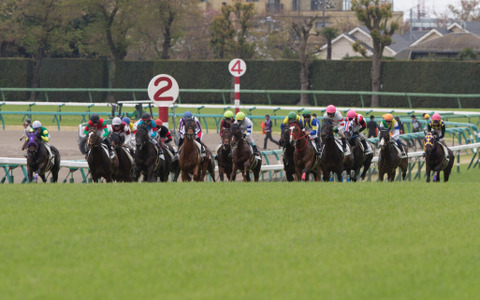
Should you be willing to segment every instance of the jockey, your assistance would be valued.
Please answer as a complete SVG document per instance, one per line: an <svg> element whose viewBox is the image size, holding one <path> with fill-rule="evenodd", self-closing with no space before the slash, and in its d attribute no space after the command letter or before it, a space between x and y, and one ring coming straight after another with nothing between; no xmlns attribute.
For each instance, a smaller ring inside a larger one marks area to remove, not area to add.
<svg viewBox="0 0 480 300"><path fill-rule="evenodd" d="M309 137L314 141L317 149L316 148L317 153L320 148L320 142L318 136L318 132L320 128L320 124L318 120L314 118L311 117L311 111L307 109L306 109L302 111L303 122L303 126L305 129L305 131L309 133Z"/></svg>
<svg viewBox="0 0 480 300"><path fill-rule="evenodd" d="M432 132L436 138L439 142L446 146L445 139L444 141L445 133L445 125L441 118L440 114L436 113L432 115L432 117L430 123L428 123L428 132Z"/></svg>
<svg viewBox="0 0 480 300"><path fill-rule="evenodd" d="M132 122L131 122L130 118L126 117L124 117L123 119L122 117L122 122L126 123L129 127L131 133L134 134L136 133L136 127L134 123Z"/></svg>
<svg viewBox="0 0 480 300"><path fill-rule="evenodd" d="M293 123L297 123L299 125L303 128L303 124L304 122L303 118L298 115L294 111L290 111L281 124L280 127L283 132L284 127Z"/></svg>
<svg viewBox="0 0 480 300"><path fill-rule="evenodd" d="M241 112L238 112L235 117L236 119L235 123L238 124L240 129L245 136L246 140L250 143L256 156L260 156L260 153L257 148L252 136L253 126L252 122L250 118L246 117L245 113Z"/></svg>
<svg viewBox="0 0 480 300"><path fill-rule="evenodd" d="M392 137L395 141L400 149L402 153L402 158L406 158L406 154L402 144L399 137L400 136L400 132L398 123L394 119L392 114L388 113L383 115L383 119L380 123L379 127L380 129L384 128L389 129L392 134Z"/></svg>
<svg viewBox="0 0 480 300"><path fill-rule="evenodd" d="M113 151L111 147L110 143L107 137L109 133L106 122L101 118L100 118L98 114L92 114L89 121L86 126L84 130L84 134L87 135L90 129L92 128L96 129L96 133L103 138L103 142L107 145L111 158L113 155Z"/></svg>
<svg viewBox="0 0 480 300"><path fill-rule="evenodd" d="M35 132L37 136L38 137L39 137L46 147L49 153L49 156L52 157L52 153L50 147L49 143L48 145L49 139L49 134L48 130L44 127L42 125L40 121L36 120L37 121L34 121L32 125L32 129L30 129L30 132ZM28 135L26 138L26 142L28 142Z"/></svg>
<svg viewBox="0 0 480 300"><path fill-rule="evenodd" d="M137 126L137 127L143 124L145 124L149 132L152 143L156 146L158 151L159 151L159 156L163 156L163 151L157 141L157 128L155 122L149 113L143 113L142 117Z"/></svg>
<svg viewBox="0 0 480 300"><path fill-rule="evenodd" d="M342 114L338 111L337 111L335 106L333 105L328 105L326 109L326 111L323 117L323 122L331 122L334 127L334 132L339 134L341 138L342 143L343 151L346 152L346 140L344 134L344 120Z"/></svg>
<svg viewBox="0 0 480 300"><path fill-rule="evenodd" d="M202 151L204 151L204 149L203 145L201 141L203 137L203 135L201 127L199 120L195 117L193 115L190 111L186 111L183 116L179 123L179 127L178 131L180 135L179 143L178 146L181 147L183 143L184 139L185 131L185 121L191 119L193 119L196 125L196 133L195 131L196 137L196 141L202 145Z"/></svg>
<svg viewBox="0 0 480 300"><path fill-rule="evenodd" d="M350 121L353 126L353 134L355 134L351 137L354 137L360 140L364 148L364 155L372 153L371 152L370 147L368 147L366 139L364 135L363 134L363 130L365 130L367 126L367 124L365 120L361 114L357 114L353 109L350 109L347 113L347 118L344 120L346 121L345 128L347 131L348 125Z"/></svg>
<svg viewBox="0 0 480 300"><path fill-rule="evenodd" d="M224 128L225 129L230 128L232 123L234 120L234 115L232 111L231 110L227 110L224 114L224 118L222 120L220 124L220 136L222 136Z"/></svg>
<svg viewBox="0 0 480 300"><path fill-rule="evenodd" d="M114 132L118 133L122 136L124 137L124 142L122 146L126 147L130 150L134 150L130 142L132 136L129 125L122 121L119 117L115 117L112 121L112 132Z"/></svg>
<svg viewBox="0 0 480 300"><path fill-rule="evenodd" d="M159 139L161 143L166 145L175 157L177 153L177 152L175 147L171 144L170 143L173 139L171 135L170 131L167 127L163 125L163 121L160 119L156 119L155 122L157 128L158 136Z"/></svg>

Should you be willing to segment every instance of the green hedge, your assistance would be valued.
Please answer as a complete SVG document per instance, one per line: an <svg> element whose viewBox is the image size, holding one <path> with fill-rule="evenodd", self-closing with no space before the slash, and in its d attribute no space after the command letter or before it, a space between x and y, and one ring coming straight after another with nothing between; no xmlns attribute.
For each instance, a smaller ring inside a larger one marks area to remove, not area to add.
<svg viewBox="0 0 480 300"><path fill-rule="evenodd" d="M382 66L382 91L391 92L444 93L461 94L480 93L480 62L439 61L384 61ZM151 78L155 75L163 73L172 75L178 82L181 89L233 89L233 78L228 71L228 60L190 61L169 61L140 62L124 61L117 64L115 88L145 88L145 93L116 93L116 100L148 99L146 89ZM42 64L41 77L41 87L50 88L108 88L108 73L106 59L45 59ZM371 90L370 75L371 62L367 60L331 61L321 60L312 62L310 73L311 90L360 91L367 91ZM300 85L299 80L300 65L296 60L267 61L247 60L247 70L240 80L241 90L250 89L257 90L298 90ZM29 87L32 68L31 59L0 59L0 87ZM223 95L212 93L182 93L179 100L184 103L224 103ZM332 103L343 106L360 106L359 96L347 96L328 95L316 97L318 105L324 106ZM412 99L413 107L457 107L456 99ZM77 93L49 93L49 101L89 101L88 95ZM299 99L299 94L285 94L271 96L272 105L294 105ZM241 93L241 101L245 104L268 104L267 95ZM386 107L407 106L406 97L381 97L381 105ZM5 93L7 100L28 100L28 93ZM478 99L461 100L464 107L478 107ZM94 101L105 101L106 97L105 93L93 93ZM224 95L227 103L232 101L233 95ZM370 105L370 97L364 96L365 106ZM310 97L311 104L314 104L313 97ZM40 95L41 101L45 95Z"/></svg>

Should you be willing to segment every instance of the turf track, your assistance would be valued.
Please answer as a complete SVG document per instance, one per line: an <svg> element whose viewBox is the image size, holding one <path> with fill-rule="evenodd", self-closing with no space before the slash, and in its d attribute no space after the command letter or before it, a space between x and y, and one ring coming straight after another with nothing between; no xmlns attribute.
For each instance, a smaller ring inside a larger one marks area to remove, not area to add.
<svg viewBox="0 0 480 300"><path fill-rule="evenodd" d="M0 299L326 299L475 299L479 293L480 271L480 197L477 189L480 170L452 174L451 182L444 184L427 184L422 182L341 184L337 183L251 183L88 184L7 185L1 186L0 215Z"/></svg>

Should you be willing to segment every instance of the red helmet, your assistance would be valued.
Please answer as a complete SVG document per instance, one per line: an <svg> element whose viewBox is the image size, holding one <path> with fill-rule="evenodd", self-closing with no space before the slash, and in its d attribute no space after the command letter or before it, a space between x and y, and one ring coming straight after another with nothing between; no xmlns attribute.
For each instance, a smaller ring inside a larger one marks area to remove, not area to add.
<svg viewBox="0 0 480 300"><path fill-rule="evenodd" d="M436 114L433 114L432 119L434 121L441 121L441 117L438 113L434 113Z"/></svg>
<svg viewBox="0 0 480 300"><path fill-rule="evenodd" d="M156 119L155 122L156 126L162 126L163 124L163 123L161 119Z"/></svg>

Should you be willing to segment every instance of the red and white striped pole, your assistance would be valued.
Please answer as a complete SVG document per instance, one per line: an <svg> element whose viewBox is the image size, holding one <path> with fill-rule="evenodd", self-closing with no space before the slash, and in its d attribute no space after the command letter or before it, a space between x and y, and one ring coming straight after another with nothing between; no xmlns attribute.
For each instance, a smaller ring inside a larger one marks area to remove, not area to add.
<svg viewBox="0 0 480 300"><path fill-rule="evenodd" d="M235 113L236 115L239 111L240 107L240 78L246 71L246 66L245 62L241 59L233 59L229 64L229 71L231 74L235 79L234 89L235 95L235 102L234 100L235 108Z"/></svg>
<svg viewBox="0 0 480 300"><path fill-rule="evenodd" d="M234 102L235 106L235 113L236 115L239 111L240 103L240 77L236 76L235 77L235 83L234 87L235 93L235 98Z"/></svg>

